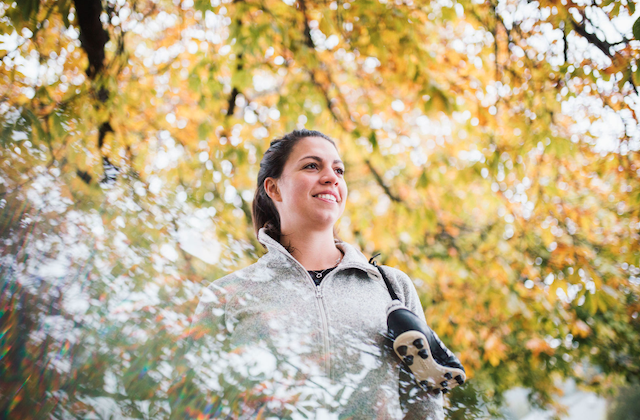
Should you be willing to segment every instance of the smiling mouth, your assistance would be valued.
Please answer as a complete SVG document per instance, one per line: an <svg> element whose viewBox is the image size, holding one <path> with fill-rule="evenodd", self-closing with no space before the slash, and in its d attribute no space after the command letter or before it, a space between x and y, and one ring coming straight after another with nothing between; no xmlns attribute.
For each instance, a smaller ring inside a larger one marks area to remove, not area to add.
<svg viewBox="0 0 640 420"><path fill-rule="evenodd" d="M330 194L318 194L313 197L317 198L332 202L337 203L337 201L336 197Z"/></svg>

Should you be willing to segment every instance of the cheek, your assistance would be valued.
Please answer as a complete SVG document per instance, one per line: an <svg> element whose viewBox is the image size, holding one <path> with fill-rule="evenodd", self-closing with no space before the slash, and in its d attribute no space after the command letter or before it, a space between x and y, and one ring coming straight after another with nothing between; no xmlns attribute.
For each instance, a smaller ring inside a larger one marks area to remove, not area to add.
<svg viewBox="0 0 640 420"><path fill-rule="evenodd" d="M345 183L340 190L340 194L342 198L342 202L341 204L343 209L345 208L348 197L348 189Z"/></svg>
<svg viewBox="0 0 640 420"><path fill-rule="evenodd" d="M307 177L300 177L295 184L293 188L298 198L300 198L309 193L310 189L312 188L314 184L313 180L312 180Z"/></svg>
<svg viewBox="0 0 640 420"><path fill-rule="evenodd" d="M343 184L341 189L342 194L341 194L344 198L346 200L348 196L348 188L346 182L347 181L343 181Z"/></svg>
<svg viewBox="0 0 640 420"><path fill-rule="evenodd" d="M304 177L300 177L286 184L286 193L287 197L285 201L294 202L304 199L311 187L312 183Z"/></svg>

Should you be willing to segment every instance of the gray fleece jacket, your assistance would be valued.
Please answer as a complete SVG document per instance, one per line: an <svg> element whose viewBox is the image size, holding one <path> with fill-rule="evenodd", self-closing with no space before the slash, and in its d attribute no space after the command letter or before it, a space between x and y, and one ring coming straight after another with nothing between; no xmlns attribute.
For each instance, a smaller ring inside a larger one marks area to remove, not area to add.
<svg viewBox="0 0 640 420"><path fill-rule="evenodd" d="M439 420L444 418L442 396L421 392L406 373L386 338L386 309L392 300L378 270L368 262L365 256L349 244L335 242L345 255L339 265L317 287L306 270L284 247L261 230L257 239L269 249L256 263L213 282L203 290L196 312L192 336L199 345L190 357L198 366L194 369L197 385L215 395L208 406L219 417L243 418L394 419L406 418ZM424 319L424 314L415 287L406 274L394 268L383 267L398 296L407 307Z"/></svg>

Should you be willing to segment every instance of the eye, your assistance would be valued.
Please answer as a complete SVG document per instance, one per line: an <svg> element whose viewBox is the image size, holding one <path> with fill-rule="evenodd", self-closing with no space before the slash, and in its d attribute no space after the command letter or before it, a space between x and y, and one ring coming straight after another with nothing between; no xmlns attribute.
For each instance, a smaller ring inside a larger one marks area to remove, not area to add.
<svg viewBox="0 0 640 420"><path fill-rule="evenodd" d="M336 168L335 171L340 175L344 175L345 171L344 169L339 167L340 168Z"/></svg>
<svg viewBox="0 0 640 420"><path fill-rule="evenodd" d="M309 168L313 169L317 169L318 167L317 163L310 163L306 165L302 168L304 169L308 169Z"/></svg>

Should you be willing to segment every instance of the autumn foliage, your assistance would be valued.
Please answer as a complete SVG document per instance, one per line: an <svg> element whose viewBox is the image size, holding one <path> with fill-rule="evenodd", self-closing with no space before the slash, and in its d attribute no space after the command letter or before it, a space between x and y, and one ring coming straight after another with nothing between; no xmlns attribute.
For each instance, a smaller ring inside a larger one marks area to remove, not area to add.
<svg viewBox="0 0 640 420"><path fill-rule="evenodd" d="M640 30L634 3L628 0L582 1L459 0L420 1L162 0L31 0L0 3L0 411L3 417L23 418L108 416L104 410L132 417L168 417L175 391L173 359L180 350L201 286L255 260L263 251L253 235L249 210L260 158L272 139L297 127L319 129L337 140L345 165L350 193L346 211L338 225L340 236L369 255L381 251L383 263L403 270L414 279L430 324L468 368L469 384L455 391L448 404L451 419L481 416L480 406L496 411L504 392L519 385L531 390L530 399L539 406L554 406L560 379L569 378L602 394L640 377L640 156L638 61Z"/></svg>

